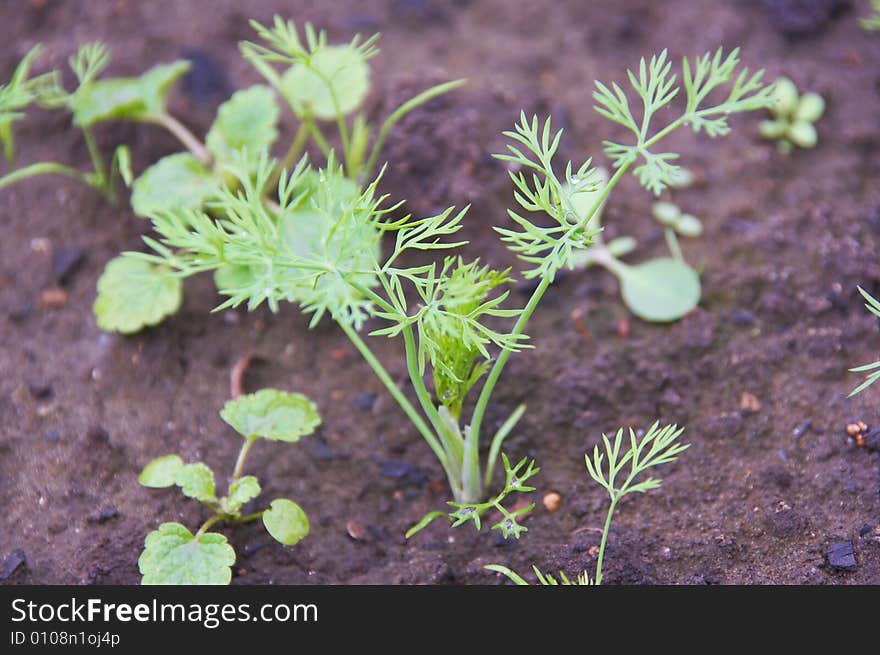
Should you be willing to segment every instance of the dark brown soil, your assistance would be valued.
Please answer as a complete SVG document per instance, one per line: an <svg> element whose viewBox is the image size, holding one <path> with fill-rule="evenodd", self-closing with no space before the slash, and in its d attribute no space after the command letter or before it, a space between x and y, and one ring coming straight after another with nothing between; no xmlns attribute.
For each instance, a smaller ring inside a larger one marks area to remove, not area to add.
<svg viewBox="0 0 880 655"><path fill-rule="evenodd" d="M326 321L310 332L298 310L208 313L218 300L208 279L191 280L182 312L157 328L130 338L100 333L91 314L96 280L108 260L123 249L137 249L148 224L75 182L44 176L0 193L0 529L0 574L6 583L138 583L137 557L146 533L165 520L199 524L199 506L173 492L141 489L135 478L147 460L170 451L205 460L219 472L231 466L240 443L216 413L229 395L229 370L242 355L263 355L246 376L248 390L270 385L306 393L320 405L325 421L320 433L296 446L268 443L257 446L248 467L264 481L264 495L298 499L311 517L313 533L296 548L280 548L258 525L226 530L239 554L235 584L429 583L491 584L499 581L481 567L490 562L575 574L593 566L606 499L584 470L583 454L617 425L646 426L656 418L685 425L692 449L663 472L663 489L622 503L611 534L604 581L619 584L880 584L880 454L849 443L844 427L852 419L878 426L877 387L847 400L859 378L846 368L877 359L880 331L857 297L856 286L880 290L880 36L858 29L868 2L832 3L805 29L789 30L791 2L508 0L374 0L356 3L260 2L206 1L30 2L5 3L0 12L0 80L36 41L46 44L43 65L60 65L79 43L101 38L113 48L112 74L133 74L194 49L217 66L174 95L173 110L198 132L205 131L224 92L258 81L234 45L250 35L246 17L267 21L275 12L325 27L339 41L357 32L383 32L371 107L378 117L395 101L435 80L468 77L469 85L406 119L390 141L385 191L408 199L414 213L470 203L467 252L495 265L517 265L489 227L504 222L512 192L503 167L487 155L499 150L520 109L551 114L567 131L563 155L577 159L594 153L614 130L590 108L593 79L618 80L640 57L668 47L673 58L741 44L745 62L824 94L828 102L817 149L784 156L755 136L760 115L735 117L733 135L716 142L684 132L671 141L700 181L675 199L705 221L705 236L684 243L687 258L704 266L701 307L676 325L655 327L627 316L611 276L600 270L569 274L550 291L529 330L536 350L514 357L502 380L488 419L496 423L522 400L530 409L506 448L513 457L533 455L542 467L528 534L519 542L435 524L407 543L406 527L447 500L439 465L338 329ZM22 163L55 158L86 167L88 154L65 116L36 111L18 130ZM648 217L651 198L628 178L605 211L607 231L639 237L641 258L663 252L662 238ZM148 125L112 125L97 132L103 146L130 143L136 171L177 148L171 137ZM52 254L79 250L86 259L65 278L66 304L46 307L40 294L54 285ZM373 346L398 380L405 376L400 343L373 338ZM856 570L835 570L824 555L831 543L852 541ZM551 515L539 501L551 489L562 495L561 509ZM758 412L740 410L742 393L756 396ZM363 537L355 541L346 528L353 521ZM582 312L585 331L571 317Z"/></svg>

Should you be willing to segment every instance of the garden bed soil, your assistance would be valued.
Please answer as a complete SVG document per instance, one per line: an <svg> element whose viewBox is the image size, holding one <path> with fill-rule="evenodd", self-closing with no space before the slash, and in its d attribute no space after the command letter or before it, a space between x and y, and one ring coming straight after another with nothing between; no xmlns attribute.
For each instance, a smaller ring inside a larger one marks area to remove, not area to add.
<svg viewBox="0 0 880 655"><path fill-rule="evenodd" d="M145 535L165 520L198 526L201 508L172 490L145 490L135 479L148 460L171 451L228 471L241 444L217 413L229 395L229 372L242 356L259 355L244 377L247 390L268 386L306 393L317 402L325 420L318 434L296 444L258 443L247 465L263 482L265 499L283 495L299 501L311 518L312 534L295 548L280 547L257 524L225 530L237 551L234 584L501 584L483 565L497 562L526 573L533 562L546 571L593 571L607 497L585 472L583 454L619 425L646 427L656 419L685 426L690 450L662 471L662 489L621 502L610 536L604 582L611 584L880 584L880 454L849 440L844 426L856 419L880 427L877 387L849 400L846 395L861 379L846 368L878 359L878 322L866 312L855 288L880 289L880 37L856 24L869 3L811 2L814 14L791 13L797 2L503 1L374 0L355 3L269 2L195 1L64 2L29 0L0 8L0 70L6 80L18 59L38 41L46 46L40 66L61 65L80 43L100 38L113 48L112 75L128 75L184 55L197 59L197 73L173 94L172 110L201 134L226 93L260 80L237 53L236 42L252 36L247 17L267 22L276 13L325 27L336 42L360 32L382 31L369 110L375 121L398 101L438 80L468 77L467 86L410 115L390 137L383 189L419 215L469 202L466 253L495 266L518 266L490 228L505 223L513 193L503 164L492 159L521 111L550 114L565 131L563 157L602 161L601 140L619 134L592 109L593 79L621 81L638 58L668 47L673 58L739 44L746 65L787 77L828 99L816 149L784 155L756 136L761 115L733 116L733 134L716 141L684 131L668 141L698 180L674 200L704 221L705 234L682 243L688 260L702 268L703 298L696 311L672 325L648 325L626 313L614 278L600 269L567 274L552 286L528 331L535 349L511 358L489 410L488 423L496 426L522 401L529 410L505 446L511 457L534 456L541 467L528 533L518 542L437 522L407 542L407 527L448 500L441 467L341 332L326 319L312 331L297 309L209 312L219 302L209 279L189 280L181 313L131 338L98 331L91 311L96 281L107 261L124 249L139 249L149 224L82 185L56 176L32 179L0 194L0 546L0 577L5 584L137 584L137 560ZM86 167L89 154L64 114L36 111L19 127L20 164L52 158ZM639 237L637 260L664 252L663 236L649 215L652 198L628 177L605 209L607 234ZM131 145L136 172L179 147L170 136L149 125L113 124L96 131L106 151L121 141ZM406 378L400 343L375 337L371 343L396 380ZM551 490L561 495L561 507L551 514L541 500ZM521 282L510 299L521 306L528 288ZM855 562L838 556L851 543Z"/></svg>

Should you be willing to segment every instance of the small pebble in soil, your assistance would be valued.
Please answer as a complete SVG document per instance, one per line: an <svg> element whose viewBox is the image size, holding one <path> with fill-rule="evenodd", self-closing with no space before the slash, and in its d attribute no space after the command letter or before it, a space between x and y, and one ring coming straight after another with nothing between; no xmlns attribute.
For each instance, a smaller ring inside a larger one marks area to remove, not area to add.
<svg viewBox="0 0 880 655"><path fill-rule="evenodd" d="M82 248L70 247L58 247L53 250L52 257L52 271L55 279L59 285L64 285L68 283L73 276L80 268L85 258L85 252Z"/></svg>
<svg viewBox="0 0 880 655"><path fill-rule="evenodd" d="M417 487L422 487L429 481L429 475L425 470L409 463L396 460L377 460L380 466L380 474L384 477L400 480L404 480L411 485Z"/></svg>
<svg viewBox="0 0 880 655"><path fill-rule="evenodd" d="M852 571L857 568L857 563L852 543L851 541L839 541L831 544L826 552L828 563L833 569L839 570Z"/></svg>
<svg viewBox="0 0 880 655"><path fill-rule="evenodd" d="M806 421L797 427L792 431L793 437L798 440L801 437L809 430L813 423L812 419L807 419Z"/></svg>
<svg viewBox="0 0 880 655"><path fill-rule="evenodd" d="M869 432L869 428L863 421L859 420L848 423L845 428L847 434L858 447L867 447L868 443L867 436L874 434Z"/></svg>
<svg viewBox="0 0 880 655"><path fill-rule="evenodd" d="M47 430L44 434L44 438L47 442L52 443L59 443L61 439L61 436L59 431L55 429L50 429L52 430Z"/></svg>
<svg viewBox="0 0 880 655"><path fill-rule="evenodd" d="M346 531L350 538L356 541L365 541L367 537L367 528L360 522L353 520L349 520L346 524Z"/></svg>
<svg viewBox="0 0 880 655"><path fill-rule="evenodd" d="M103 524L117 517L119 514L117 508L109 507L93 513L86 518L87 523L94 524Z"/></svg>
<svg viewBox="0 0 880 655"><path fill-rule="evenodd" d="M731 315L731 320L732 324L738 327L750 327L754 325L756 321L755 316L753 313L747 310L736 310Z"/></svg>
<svg viewBox="0 0 880 655"><path fill-rule="evenodd" d="M33 303L25 301L9 311L7 315L10 321L14 323L20 323L32 315L34 308Z"/></svg>
<svg viewBox="0 0 880 655"><path fill-rule="evenodd" d="M377 395L373 393L361 393L352 397L350 404L354 407L366 411L371 411L377 399Z"/></svg>
<svg viewBox="0 0 880 655"><path fill-rule="evenodd" d="M68 301L68 294L63 288L57 287L51 287L45 289L41 292L40 299L41 306L48 309L58 308L64 306Z"/></svg>
<svg viewBox="0 0 880 655"><path fill-rule="evenodd" d="M740 397L739 405L740 411L750 414L757 413L761 408L761 404L757 397L753 394L748 392L743 392Z"/></svg>
<svg viewBox="0 0 880 655"><path fill-rule="evenodd" d="M554 513L560 508L562 499L560 494L556 492L550 492L545 494L543 498L543 503L548 512Z"/></svg>
<svg viewBox="0 0 880 655"><path fill-rule="evenodd" d="M24 550L20 549L14 549L0 564L0 580L7 580L21 566L27 567L27 558Z"/></svg>
<svg viewBox="0 0 880 655"><path fill-rule="evenodd" d="M41 400L48 400L52 398L54 392L51 384L40 382L35 382L31 381L26 383L27 388L34 399Z"/></svg>

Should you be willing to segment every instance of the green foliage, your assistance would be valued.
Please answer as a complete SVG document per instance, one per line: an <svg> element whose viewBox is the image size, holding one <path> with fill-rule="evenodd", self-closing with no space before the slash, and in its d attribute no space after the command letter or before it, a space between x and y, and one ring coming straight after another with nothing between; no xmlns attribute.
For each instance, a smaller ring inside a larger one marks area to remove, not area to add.
<svg viewBox="0 0 880 655"><path fill-rule="evenodd" d="M659 258L634 266L621 265L618 269L622 297L630 310L638 317L650 322L667 322L677 320L691 311L698 304L701 293L700 281L696 272L684 262L675 258Z"/></svg>
<svg viewBox="0 0 880 655"><path fill-rule="evenodd" d="M872 15L859 19L859 23L862 28L869 31L880 31L880 0L871 0Z"/></svg>
<svg viewBox="0 0 880 655"><path fill-rule="evenodd" d="M660 426L656 421L641 438L630 427L627 438L621 427L612 441L603 433L602 442L604 453L597 444L593 450L592 457L585 455L585 464L592 479L607 491L611 501L607 512L598 554L596 573L592 581L585 570L573 584L561 571L560 578L563 585L600 585L602 581L602 569L607 541L614 512L618 502L624 497L633 493L645 493L661 486L662 480L652 477L641 479L649 470L675 461L689 446L678 441L684 429L673 425ZM488 570L504 574L519 586L528 584L523 578L508 568L500 565L486 565ZM560 583L551 576L543 574L537 567L532 567L540 584L556 586Z"/></svg>
<svg viewBox="0 0 880 655"><path fill-rule="evenodd" d="M859 393L880 379L880 360L873 363L850 369L851 372L867 373L866 378L863 383L856 387L849 395L851 397ZM874 315L880 319L880 302L859 286L859 291L866 302L865 307Z"/></svg>
<svg viewBox="0 0 880 655"><path fill-rule="evenodd" d="M586 571L583 572L576 577L574 581L568 578L564 572L559 571L559 581L552 574L545 574L534 565L532 569L540 585L545 586L587 586L595 584L589 577ZM484 568L491 571L505 575L508 578L517 586L529 586L528 582L514 571L501 565L485 565Z"/></svg>
<svg viewBox="0 0 880 655"><path fill-rule="evenodd" d="M301 437L312 433L320 425L321 421L315 404L302 394L288 393L273 389L264 389L255 393L244 395L227 402L220 413L222 419L246 439L263 438L274 441L297 442Z"/></svg>
<svg viewBox="0 0 880 655"><path fill-rule="evenodd" d="M256 476L242 474L247 455L259 437L293 442L315 430L320 423L316 408L305 396L268 389L264 389L228 402L221 412L221 417L246 437L231 475L226 494L218 499L213 471L202 462L186 463L176 454L161 456L148 463L137 480L147 488L163 488L177 485L184 495L201 503L212 512L195 535L182 525L175 523L164 523L147 537L139 563L143 584L228 584L231 578L230 566L235 562L235 552L223 535L207 531L218 522L245 523L262 519L270 535L284 545L291 546L307 536L309 531L308 518L300 506L287 499L273 499L268 509L250 514L242 514L242 508L260 495L261 487Z"/></svg>
<svg viewBox="0 0 880 655"><path fill-rule="evenodd" d="M787 154L796 146L802 148L812 148L818 143L818 135L814 125L824 113L825 101L820 95L812 92L800 94L794 83L789 78L781 77L773 84L773 96L774 104L768 108L775 118L763 121L760 126L760 133L763 138L776 141L780 151Z"/></svg>
<svg viewBox="0 0 880 655"><path fill-rule="evenodd" d="M269 87L256 85L238 92L219 107L216 119L207 134L205 140L206 146L217 162L233 161L239 151L246 150L252 163L259 159L261 153L268 150L278 137L277 125L280 112L274 93Z"/></svg>
<svg viewBox="0 0 880 655"><path fill-rule="evenodd" d="M201 533L194 535L180 523L163 523L157 530L150 533L145 540L145 546L138 563L144 585L222 585L229 584L231 577L231 567L236 558L233 548L228 544L225 536L217 533Z"/></svg>
<svg viewBox="0 0 880 655"><path fill-rule="evenodd" d="M168 269L141 259L121 256L109 261L97 284L98 295L92 307L98 324L102 330L119 332L126 334L137 332L146 326L156 325L167 316L176 312L182 301L182 281Z"/></svg>
<svg viewBox="0 0 880 655"><path fill-rule="evenodd" d="M286 499L277 499L272 501L270 508L263 513L262 520L267 530L273 538L280 543L289 546L294 545L307 536L310 530L308 518L300 506L294 502Z"/></svg>
<svg viewBox="0 0 880 655"><path fill-rule="evenodd" d="M311 115L322 120L333 120L339 115L346 116L360 107L367 95L370 85L369 78L370 70L364 54L359 48L350 46L324 46L302 58L299 63L294 63L284 74L281 81L284 97L289 100L298 116Z"/></svg>
<svg viewBox="0 0 880 655"><path fill-rule="evenodd" d="M162 158L150 167L135 180L132 187L131 204L135 213L144 217L175 209L199 209L218 189L218 180L190 153L177 153Z"/></svg>

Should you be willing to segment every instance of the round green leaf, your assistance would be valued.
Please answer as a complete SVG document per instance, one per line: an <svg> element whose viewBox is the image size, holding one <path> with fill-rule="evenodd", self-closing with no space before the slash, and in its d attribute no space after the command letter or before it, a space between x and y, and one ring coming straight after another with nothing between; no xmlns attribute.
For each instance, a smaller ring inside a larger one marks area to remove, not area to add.
<svg viewBox="0 0 880 655"><path fill-rule="evenodd" d="M337 102L339 113L344 116L355 110L361 105L369 90L370 69L363 56L357 49L348 45L323 47L311 57L310 65L298 64L288 69L282 77L281 86L284 95L291 102L296 113L301 116L310 113L319 119L334 120L337 116Z"/></svg>
<svg viewBox="0 0 880 655"><path fill-rule="evenodd" d="M168 270L153 265L137 257L122 255L110 260L97 283L98 296L93 306L93 310L99 328L105 331L129 334L157 324L179 309L182 299L182 282Z"/></svg>
<svg viewBox="0 0 880 655"><path fill-rule="evenodd" d="M669 258L661 258L636 266L625 266L620 272L623 299L632 312L644 320L654 322L667 322L679 319L692 310L699 302L701 291L699 278L695 271L682 261Z"/></svg>
<svg viewBox="0 0 880 655"><path fill-rule="evenodd" d="M120 120L153 121L165 111L166 98L172 84L189 70L190 64L185 61L178 61L171 64L155 66L139 77L105 79L89 83L79 89L73 96L72 107L75 125L87 127L99 122L116 119Z"/></svg>
<svg viewBox="0 0 880 655"><path fill-rule="evenodd" d="M825 101L821 96L813 92L808 92L801 96L797 108L794 113L794 121L806 121L812 123L816 122L823 115L825 108Z"/></svg>
<svg viewBox="0 0 880 655"><path fill-rule="evenodd" d="M237 512L240 507L260 494L261 488L256 477L252 476L245 476L229 484L229 491L224 503L224 510L231 512Z"/></svg>
<svg viewBox="0 0 880 655"><path fill-rule="evenodd" d="M282 544L290 546L294 545L308 535L310 530L308 517L299 505L287 499L276 499L271 502L270 508L264 512L262 517L265 527L272 537Z"/></svg>
<svg viewBox="0 0 880 655"><path fill-rule="evenodd" d="M670 177L668 181L668 186L675 188L686 188L692 185L694 181L694 174L688 169L684 167L678 167L674 173Z"/></svg>
<svg viewBox="0 0 880 655"><path fill-rule="evenodd" d="M321 421L315 404L302 394L285 392L273 389L264 389L255 393L243 395L226 403L220 413L221 418L246 438L260 437L275 441L297 442L302 436L310 434L320 425Z"/></svg>
<svg viewBox="0 0 880 655"><path fill-rule="evenodd" d="M246 89L236 92L231 98L220 106L216 119L206 136L206 146L216 159L221 161L231 159L234 153L246 147L249 159L256 161L264 150L269 148L278 136L277 123L280 112L271 88L259 84Z"/></svg>
<svg viewBox="0 0 880 655"><path fill-rule="evenodd" d="M666 226L671 226L676 224L682 213L680 208L676 205L670 202L662 201L653 202L652 209L652 215L657 221Z"/></svg>
<svg viewBox="0 0 880 655"><path fill-rule="evenodd" d="M760 123L759 128L759 132L762 138L772 140L784 137L789 125L787 120L780 119L776 120L765 120Z"/></svg>
<svg viewBox="0 0 880 655"><path fill-rule="evenodd" d="M175 454L160 457L153 460L144 468L139 477L138 480L141 485L151 488L163 488L173 486L176 482L176 477L179 471L184 465L183 460Z"/></svg>
<svg viewBox="0 0 880 655"><path fill-rule="evenodd" d="M803 148L811 148L815 146L818 140L818 136L815 128L812 123L805 121L798 121L791 125L786 135L789 140L797 146Z"/></svg>
<svg viewBox="0 0 880 655"><path fill-rule="evenodd" d="M206 533L197 538L185 527L178 523L163 523L157 530L150 533L145 540L145 547L139 559L138 563L143 585L222 585L229 584L231 577L231 568L236 558L233 548L228 544L225 536L217 533Z"/></svg>
<svg viewBox="0 0 880 655"><path fill-rule="evenodd" d="M131 201L132 207L136 214L146 216L166 210L189 209L199 209L218 187L218 181L195 157L188 153L179 153L162 158L135 180L132 188Z"/></svg>
<svg viewBox="0 0 880 655"><path fill-rule="evenodd" d="M211 469L203 463L199 462L185 465L178 470L175 479L175 483L181 487L183 494L188 497L196 499L203 502L211 502L215 500L215 484L214 475Z"/></svg>
<svg viewBox="0 0 880 655"><path fill-rule="evenodd" d="M682 236L689 237L695 237L702 234L703 228L701 221L691 214L682 214L673 226L675 231Z"/></svg>
<svg viewBox="0 0 880 655"><path fill-rule="evenodd" d="M772 98L775 104L772 105L771 110L775 115L782 117L788 117L795 111L798 101L798 90L794 83L789 79L784 77L779 77L776 81L773 86Z"/></svg>
<svg viewBox="0 0 880 655"><path fill-rule="evenodd" d="M622 257L634 251L637 246L637 241L634 237L625 236L616 238L607 243L607 247L610 253L616 258Z"/></svg>

